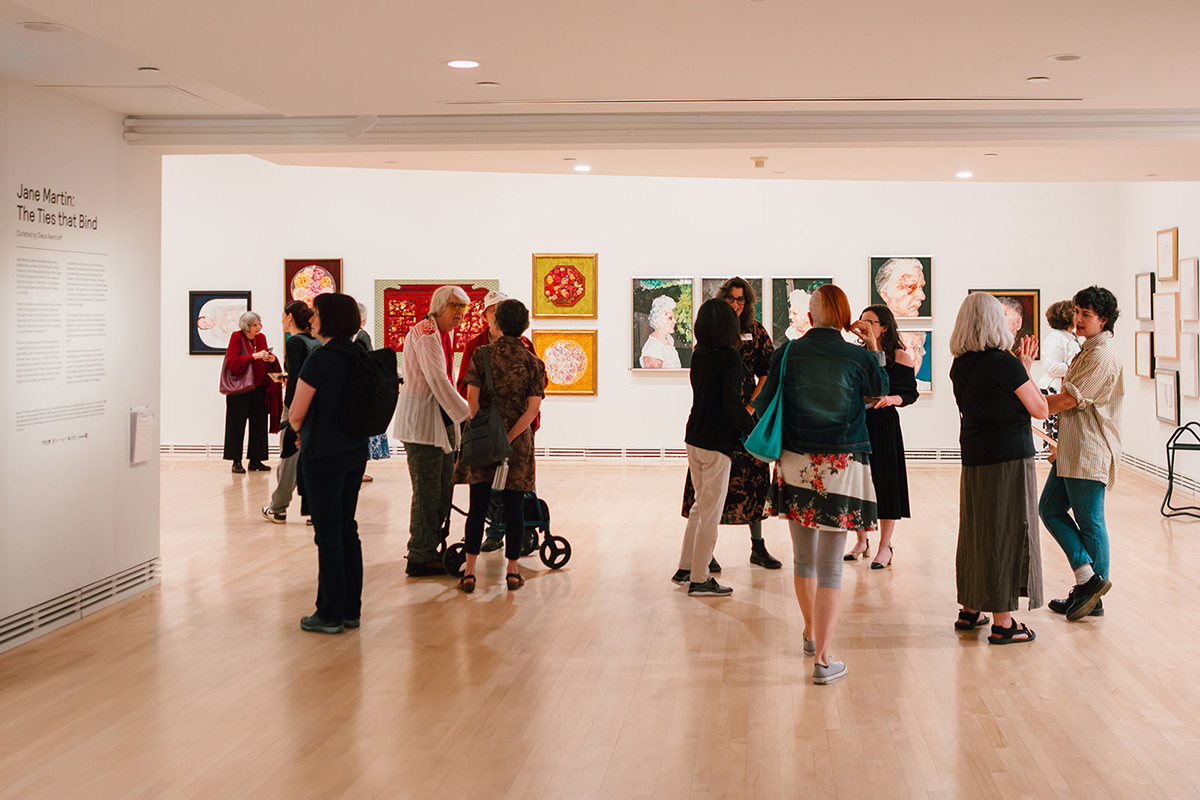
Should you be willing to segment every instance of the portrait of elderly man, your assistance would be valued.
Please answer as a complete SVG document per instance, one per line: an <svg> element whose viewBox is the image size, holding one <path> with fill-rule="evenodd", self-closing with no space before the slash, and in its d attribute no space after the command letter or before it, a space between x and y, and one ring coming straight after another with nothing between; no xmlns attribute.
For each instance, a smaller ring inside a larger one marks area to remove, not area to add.
<svg viewBox="0 0 1200 800"><path fill-rule="evenodd" d="M923 260L929 260L916 257L895 257L886 259L872 258L871 263L873 285L880 302L887 306L897 318L909 318L930 316L930 310L926 305L927 296L926 287L928 278ZM882 260L877 269L875 264Z"/></svg>
<svg viewBox="0 0 1200 800"><path fill-rule="evenodd" d="M400 388L394 434L404 445L412 486L412 498L406 574L411 577L445 575L437 552L442 524L449 514L453 488L452 477L460 431L459 425L469 417L468 403L458 392L454 383L451 334L462 322L471 300L461 287L440 286L432 295L428 315L410 329L404 340L402 371L403 383Z"/></svg>

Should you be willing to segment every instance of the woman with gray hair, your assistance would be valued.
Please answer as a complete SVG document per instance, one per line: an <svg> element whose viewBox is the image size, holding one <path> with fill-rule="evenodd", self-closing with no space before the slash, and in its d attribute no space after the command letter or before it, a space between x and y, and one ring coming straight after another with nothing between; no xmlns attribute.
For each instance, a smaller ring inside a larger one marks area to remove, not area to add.
<svg viewBox="0 0 1200 800"><path fill-rule="evenodd" d="M443 523L448 516L452 499L455 452L460 440L460 424L470 416L467 402L458 392L454 384L451 334L462 322L471 298L457 285L440 286L432 295L429 314L409 330L403 342L402 383L396 412L394 434L404 445L412 486L412 500L406 574L411 577L446 575L437 551Z"/></svg>
<svg viewBox="0 0 1200 800"><path fill-rule="evenodd" d="M265 335L261 333L262 325L261 318L256 312L246 311L239 320L239 331L232 333L225 357L225 363L230 373L239 377L248 369L253 370L253 390L243 393L226 395L226 417L223 458L232 461L232 473L243 474L247 471L242 464L245 429L249 423L249 440L247 452L250 471L271 471L264 462L268 456L267 441L268 429L267 372L279 372L278 361L268 345Z"/></svg>
<svg viewBox="0 0 1200 800"><path fill-rule="evenodd" d="M640 367L647 369L681 369L681 362L678 351L675 349L673 335L676 325L675 311L676 301L668 295L659 295L653 300L648 319L653 331L644 344L640 354Z"/></svg>
<svg viewBox="0 0 1200 800"><path fill-rule="evenodd" d="M960 480L960 515L956 563L958 600L962 608L953 627L967 633L992 622L989 643L999 645L1034 641L1034 631L1011 618L1022 596L1027 596L1030 610L1042 605L1042 578L1031 418L1044 419L1048 412L1047 402L1029 372L1038 349L1033 337L1023 337L1014 356L1008 352L1015 343L1001 303L994 297L983 292L969 294L960 308L950 344L954 361L949 371L960 416L961 475ZM993 612L992 621L983 612Z"/></svg>

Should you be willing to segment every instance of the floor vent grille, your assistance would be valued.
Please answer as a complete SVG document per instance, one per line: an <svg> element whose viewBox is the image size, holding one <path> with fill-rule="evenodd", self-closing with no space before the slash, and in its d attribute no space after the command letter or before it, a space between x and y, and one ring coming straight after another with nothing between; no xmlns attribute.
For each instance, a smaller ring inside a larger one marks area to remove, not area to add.
<svg viewBox="0 0 1200 800"><path fill-rule="evenodd" d="M161 560L156 558L50 600L39 605L0 620L0 653L52 631L109 605L160 583L161 579Z"/></svg>

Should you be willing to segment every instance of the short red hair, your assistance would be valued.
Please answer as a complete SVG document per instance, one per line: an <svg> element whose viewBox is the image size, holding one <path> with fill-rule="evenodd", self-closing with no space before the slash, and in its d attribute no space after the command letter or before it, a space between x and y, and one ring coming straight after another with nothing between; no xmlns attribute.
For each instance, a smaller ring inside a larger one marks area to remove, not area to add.
<svg viewBox="0 0 1200 800"><path fill-rule="evenodd" d="M819 298L819 304L824 323L823 327L834 327L848 331L851 324L851 317L850 306L847 296L841 288L833 284L822 284L813 294L813 299ZM814 320L814 324L818 321Z"/></svg>

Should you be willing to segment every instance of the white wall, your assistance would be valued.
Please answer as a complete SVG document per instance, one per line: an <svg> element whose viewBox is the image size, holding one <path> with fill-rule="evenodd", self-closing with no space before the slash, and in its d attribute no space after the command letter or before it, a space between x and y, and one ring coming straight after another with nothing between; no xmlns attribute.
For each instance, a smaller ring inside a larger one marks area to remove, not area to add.
<svg viewBox="0 0 1200 800"><path fill-rule="evenodd" d="M0 374L5 386L0 405L0 619L159 556L157 436L149 465L129 466L129 409L143 404L158 409L160 351L158 339L159 295L160 157L124 145L121 116L70 101L41 90L0 82L0 179L5 199L0 227L0 276L7 309L0 324L6 346L0 352ZM17 197L22 184L40 193L46 187L70 197L68 204ZM64 408L74 408L77 418L30 423L29 414ZM55 213L56 225L19 219L18 205ZM97 222L94 230L62 225L82 213ZM104 403L103 409L83 416L83 404ZM34 260L46 270L34 278ZM36 377L30 363L47 369Z"/></svg>
<svg viewBox="0 0 1200 800"><path fill-rule="evenodd" d="M285 167L244 156L165 157L163 185L163 441L182 444L219 443L223 427L223 402L216 389L220 358L187 355L185 314L188 289L251 289L271 343L279 345L283 258L342 257L347 292L371 298L375 278L499 278L503 290L529 303L533 252L599 252L599 321L534 321L534 327L600 328L598 397L553 397L545 404L540 446L680 447L691 396L686 374L630 373L630 277L689 275L834 275L850 296L855 312L867 304L867 260L870 255L929 254L933 255L934 393L902 413L909 448L957 448L958 421L949 381L947 344L958 306L968 288L1041 288L1043 304L1067 297L1087 282L1111 283L1118 274L1116 185L793 182L414 172Z"/></svg>

